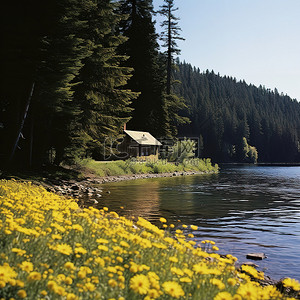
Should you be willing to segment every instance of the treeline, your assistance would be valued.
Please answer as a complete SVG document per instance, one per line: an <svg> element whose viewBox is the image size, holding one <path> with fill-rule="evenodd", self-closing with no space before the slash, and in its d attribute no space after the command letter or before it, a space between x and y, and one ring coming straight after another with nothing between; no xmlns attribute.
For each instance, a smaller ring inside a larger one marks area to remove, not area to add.
<svg viewBox="0 0 300 300"><path fill-rule="evenodd" d="M182 39L173 0L163 0L159 12L163 18L161 34L156 34L152 0L27 0L5 1L1 7L0 90L0 167L7 166L29 167L50 164L58 165L63 161L71 161L77 158L92 157L99 160L116 145L115 141L122 136L124 123L128 129L148 131L156 137L174 138L179 135L199 137L200 156L211 157L216 161L237 161L256 162L258 152L258 161L271 162L286 162L299 161L299 104L287 96L240 82L228 77L221 77L211 72L202 73L189 65L181 62L174 70L174 57L180 53L176 41ZM163 43L161 52L158 43L160 39ZM175 84L178 78L183 84Z"/></svg>
<svg viewBox="0 0 300 300"><path fill-rule="evenodd" d="M182 82L176 86L176 91L187 100L189 108L185 110L185 115L190 118L191 122L188 126L180 126L179 135L199 138L200 156L209 157L218 162L246 162L255 161L255 150L258 150L258 162L300 162L300 103L283 94L279 94L277 90L272 91L261 86L257 87L244 81L238 81L234 78L217 74L212 71L201 71L187 63L178 62L178 67L174 74L176 79Z"/></svg>
<svg viewBox="0 0 300 300"><path fill-rule="evenodd" d="M7 164L27 167L35 165L54 164L80 157L92 156L96 158L101 158L105 148L110 146L122 135L124 123L128 123L127 128L147 131L160 136L175 136L178 124L187 121L178 114L179 109L184 106L183 101L167 92L167 55L159 52L158 37L155 31L152 0L47 0L43 1L31 0L25 1L4 2L1 9L1 37L2 41L0 57L1 62L0 119L0 166ZM171 14L174 10L173 0L165 0L161 10ZM169 41L175 46L176 27L170 31ZM166 44L166 49L173 61L174 50L170 44ZM166 26L174 26L172 13L167 19Z"/></svg>

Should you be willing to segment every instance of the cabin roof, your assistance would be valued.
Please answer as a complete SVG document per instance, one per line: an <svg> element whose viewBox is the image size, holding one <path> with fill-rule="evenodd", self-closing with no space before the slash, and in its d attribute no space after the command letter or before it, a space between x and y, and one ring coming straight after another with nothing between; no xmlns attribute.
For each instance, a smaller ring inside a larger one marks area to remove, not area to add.
<svg viewBox="0 0 300 300"><path fill-rule="evenodd" d="M124 130L124 132L139 144L142 145L152 145L161 146L162 144L148 132L138 131L128 130Z"/></svg>

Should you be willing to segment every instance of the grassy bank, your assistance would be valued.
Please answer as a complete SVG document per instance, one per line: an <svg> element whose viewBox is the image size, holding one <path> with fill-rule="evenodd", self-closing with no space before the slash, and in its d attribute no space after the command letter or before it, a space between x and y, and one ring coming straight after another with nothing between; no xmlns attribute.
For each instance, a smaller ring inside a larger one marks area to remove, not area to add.
<svg viewBox="0 0 300 300"><path fill-rule="evenodd" d="M166 160L151 161L141 162L133 160L129 160L123 161L124 160L106 162L100 161L96 161L92 159L86 159L77 161L80 166L85 168L92 172L96 175L101 177L108 176L126 175L137 174L168 173L185 171L208 172L218 172L218 166L211 163L210 159L189 159L182 162L184 163L177 164L171 163Z"/></svg>
<svg viewBox="0 0 300 300"><path fill-rule="evenodd" d="M190 225L177 229L175 238L169 235L168 228L174 226L161 217L161 229L142 218L131 220L112 212L105 208L99 210L92 207L80 210L74 200L60 197L30 183L23 183L2 180L0 184L0 298L7 299L107 299L129 300L142 299L213 299L217 300L228 299L292 299L285 296L273 286L262 287L256 282L265 276L248 265L238 272L234 266L235 259L232 255L222 256L217 254L218 249L212 241L204 241L196 245L191 234L187 236L183 232L197 230L196 226ZM284 283L286 287L300 288L299 283L288 278Z"/></svg>

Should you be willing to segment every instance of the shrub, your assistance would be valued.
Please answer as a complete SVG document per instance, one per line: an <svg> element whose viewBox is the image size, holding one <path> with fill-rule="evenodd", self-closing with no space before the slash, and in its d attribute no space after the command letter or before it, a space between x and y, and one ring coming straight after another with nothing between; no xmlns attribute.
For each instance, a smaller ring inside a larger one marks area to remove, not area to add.
<svg viewBox="0 0 300 300"><path fill-rule="evenodd" d="M196 142L192 140L188 139L183 139L185 140L177 141L171 148L170 154L168 156L168 161L182 163L184 160L194 158L195 154L196 146Z"/></svg>

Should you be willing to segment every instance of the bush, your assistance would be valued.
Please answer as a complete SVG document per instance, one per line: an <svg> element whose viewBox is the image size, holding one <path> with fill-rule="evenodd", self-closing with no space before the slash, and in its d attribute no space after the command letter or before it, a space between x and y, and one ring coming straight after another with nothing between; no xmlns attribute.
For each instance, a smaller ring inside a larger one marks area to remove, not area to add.
<svg viewBox="0 0 300 300"><path fill-rule="evenodd" d="M196 142L192 140L188 139L183 139L185 140L177 141L171 148L170 154L168 156L168 161L182 163L184 160L194 158L195 154L196 146Z"/></svg>

